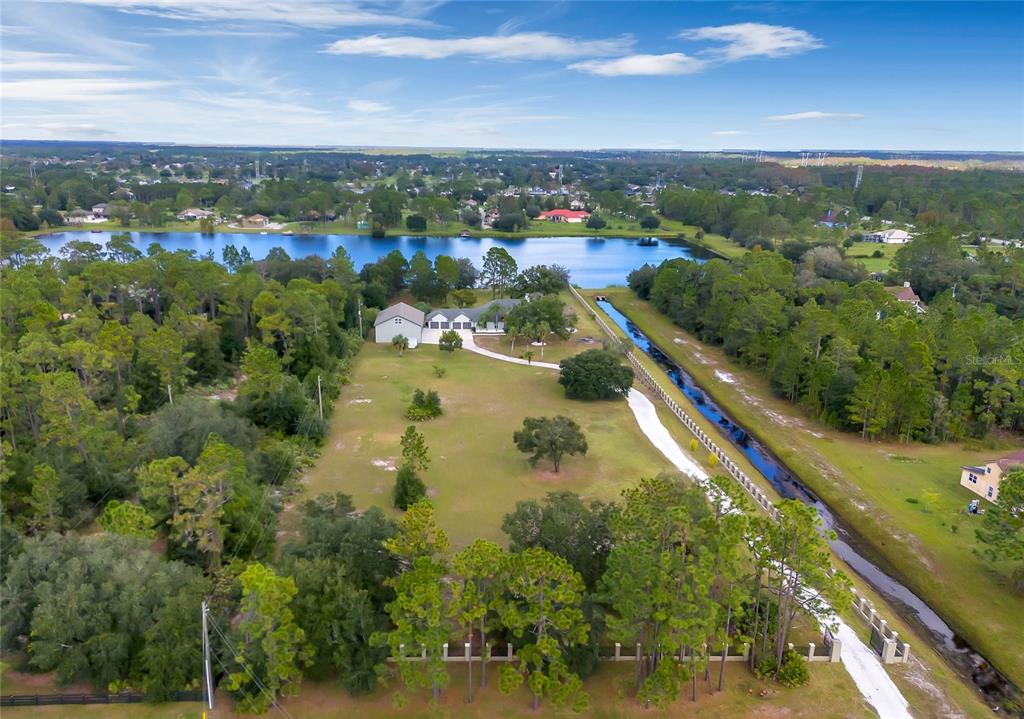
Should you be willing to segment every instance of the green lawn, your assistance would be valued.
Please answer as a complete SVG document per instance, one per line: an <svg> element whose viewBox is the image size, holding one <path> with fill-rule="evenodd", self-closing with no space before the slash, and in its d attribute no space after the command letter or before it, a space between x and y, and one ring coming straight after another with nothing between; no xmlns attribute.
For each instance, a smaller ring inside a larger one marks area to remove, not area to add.
<svg viewBox="0 0 1024 719"><path fill-rule="evenodd" d="M611 500L639 479L672 468L641 433L625 401L590 403L566 400L554 371L505 363L463 351L444 356L436 347L424 346L401 357L389 346L366 344L353 364L353 384L345 388L338 402L322 457L304 478L304 496L341 491L352 495L358 508L373 505L388 508L395 475L393 468L400 458L399 438L409 422L402 416L415 388L434 388L441 394L445 415L419 425L429 445L432 464L422 476L435 503L440 524L448 531L455 545L464 546L477 537L504 540L500 527L503 516L513 510L517 500L542 496L549 491L566 488L588 498ZM550 416L563 413L578 422L587 436L589 451L585 457L565 457L560 474L552 472L548 462L531 469L524 455L516 450L511 438L526 416ZM445 378L435 378L432 367L440 364L448 370ZM285 520L285 528L294 527L294 517Z"/></svg>
<svg viewBox="0 0 1024 719"><path fill-rule="evenodd" d="M827 429L808 419L794 406L773 396L765 379L734 364L721 350L699 343L651 307L625 290L606 290L617 307L695 377L717 401L785 461L823 499L860 533L903 577L910 587L938 610L956 629L1019 685L1024 683L1024 655L1016 646L1022 637L1021 620L1024 615L1024 597L1008 585L1008 566L986 562L973 553L978 544L973 533L981 518L965 514L964 507L974 495L959 485L960 465L999 456L1005 449L980 449L957 444L935 446L861 441L857 436ZM733 382L722 381L715 373L725 373Z"/></svg>
<svg viewBox="0 0 1024 719"><path fill-rule="evenodd" d="M890 264L895 254L903 245L891 244L885 244L874 242L855 242L846 252L846 257L862 262L869 272L884 272L890 270ZM882 257L873 257L874 252L882 252Z"/></svg>
<svg viewBox="0 0 1024 719"><path fill-rule="evenodd" d="M554 335L548 336L546 347L532 347L520 339L516 343L513 350L511 339L506 335L490 336L475 336L476 344L489 350L511 356L521 357L525 351L530 350L534 353L533 359L556 364L565 358L586 350L602 348L605 335L592 318L578 304L569 291L566 290L559 294L569 310L575 313L577 317L575 325L577 331L564 340ZM489 291L481 305L491 301Z"/></svg>

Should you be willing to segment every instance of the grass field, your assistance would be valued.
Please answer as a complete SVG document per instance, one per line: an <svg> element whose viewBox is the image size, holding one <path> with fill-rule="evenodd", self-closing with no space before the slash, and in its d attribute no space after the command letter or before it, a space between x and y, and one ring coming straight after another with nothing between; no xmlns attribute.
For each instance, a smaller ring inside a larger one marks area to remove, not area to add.
<svg viewBox="0 0 1024 719"><path fill-rule="evenodd" d="M524 687L509 695L499 693L495 664L489 668L490 685L485 690L476 690L473 704L465 704L465 666L451 665L451 682L436 707L429 706L429 692L407 696L407 705L396 708L393 697L400 684L396 681L366 697L353 698L335 684L305 682L297 696L284 698L280 705L295 719L346 719L363 716L373 719L445 719L463 716L467 719L580 717L584 719L664 719L679 717L700 717L704 719L767 719L779 717L817 719L865 719L874 715L841 665L817 664L810 666L811 682L803 688L791 689L755 679L743 665L728 664L724 691L711 693L698 681L698 700L691 703L688 685L677 702L666 709L643 708L628 696L633 675L632 663L605 664L583 684L590 698L590 708L581 714L543 704L538 712L530 709L530 696ZM4 716L46 719L201 719L204 707L194 703L30 707L5 709ZM215 709L207 714L208 719L227 719L240 716L231 711L231 699L219 691L215 698ZM265 717L284 716L272 709Z"/></svg>
<svg viewBox="0 0 1024 719"><path fill-rule="evenodd" d="M446 413L441 418L418 424L429 446L432 465L422 474L431 496L436 500L439 521L459 547L478 537L502 540L501 521L520 499L541 497L550 490L568 489L588 498L611 500L639 479L671 467L641 433L625 401L589 403L566 400L554 371L505 363L463 351L444 356L436 347L424 346L401 357L389 346L366 344L353 365L353 384L344 388L332 421L323 456L304 478L305 496L342 491L352 495L358 508L373 505L389 508L395 466L400 459L399 438L409 423L403 416L415 388L438 390ZM550 416L563 413L578 422L587 436L589 450L586 456L566 457L557 475L546 462L532 469L511 440L526 416ZM433 365L446 367L445 378L434 376Z"/></svg>
<svg viewBox="0 0 1024 719"><path fill-rule="evenodd" d="M896 252L904 245L884 244L873 242L855 242L846 252L846 257L861 262L869 272L884 272L889 270L891 262ZM876 252L881 252L883 256L877 258L872 256Z"/></svg>
<svg viewBox="0 0 1024 719"><path fill-rule="evenodd" d="M1018 684L1024 683L1024 654L1015 649L1024 634L1020 618L1024 616L1024 598L1007 584L1008 566L982 561L973 551L978 545L974 532L981 518L965 514L965 506L974 495L959 485L960 465L997 456L1006 449L979 448L956 444L935 446L862 441L854 435L829 430L808 419L795 406L773 397L765 379L737 366L718 349L697 342L649 305L624 290L608 290L611 300L703 385L722 406L763 441L872 545L918 594L938 610L969 641ZM732 382L721 381L715 373L726 373Z"/></svg>

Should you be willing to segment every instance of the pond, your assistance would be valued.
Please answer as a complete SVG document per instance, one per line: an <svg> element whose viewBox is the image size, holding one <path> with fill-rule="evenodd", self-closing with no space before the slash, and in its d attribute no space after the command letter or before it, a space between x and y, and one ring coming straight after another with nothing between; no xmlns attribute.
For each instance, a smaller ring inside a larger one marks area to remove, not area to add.
<svg viewBox="0 0 1024 719"><path fill-rule="evenodd" d="M408 259L419 249L432 259L439 255L470 258L479 269L484 254L492 247L503 247L514 257L520 268L541 264L558 264L570 269L572 282L582 287L595 288L625 284L628 272L646 263L657 265L667 259L682 257L702 261L714 256L710 251L680 241L659 239L657 245L643 245L638 238L534 237L519 239L443 236L390 236L377 240L366 235L247 233L130 232L133 244L143 252L152 243L158 243L168 250L193 250L201 254L212 251L214 259L221 261L224 246L247 247L254 258L262 259L272 247L282 247L293 259L310 255L330 256L339 244L346 248L357 270L393 250L399 250ZM55 253L67 242L74 240L105 244L114 233L75 230L49 234L38 238L50 252Z"/></svg>

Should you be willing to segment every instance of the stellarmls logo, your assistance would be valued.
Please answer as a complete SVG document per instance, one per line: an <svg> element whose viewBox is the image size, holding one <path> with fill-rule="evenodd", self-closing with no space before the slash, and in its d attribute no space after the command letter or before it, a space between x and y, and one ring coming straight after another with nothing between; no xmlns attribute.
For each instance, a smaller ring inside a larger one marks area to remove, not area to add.
<svg viewBox="0 0 1024 719"><path fill-rule="evenodd" d="M967 364L976 365L1012 365L1021 364L1023 360L1007 355L995 355L993 356L971 356L966 359Z"/></svg>

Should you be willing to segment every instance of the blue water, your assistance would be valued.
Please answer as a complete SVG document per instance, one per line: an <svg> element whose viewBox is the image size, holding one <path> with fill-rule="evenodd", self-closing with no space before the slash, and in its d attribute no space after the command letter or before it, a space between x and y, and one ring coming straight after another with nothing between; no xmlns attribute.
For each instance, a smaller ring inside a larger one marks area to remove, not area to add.
<svg viewBox="0 0 1024 719"><path fill-rule="evenodd" d="M282 234L220 233L208 235L186 232L149 233L131 232L133 244L143 252L152 243L158 243L168 250L193 250L201 254L212 251L215 260L221 260L223 247L230 244L239 249L246 246L255 259L262 259L272 247L282 247L293 259L310 255L330 256L339 244L346 248L357 270L393 250L400 250L407 259L420 249L432 259L439 255L470 258L479 269L484 254L492 247L503 247L515 258L520 268L541 264L559 264L570 269L572 283L593 289L624 283L629 272L647 262L656 266L666 259L685 258L703 261L712 255L705 250L682 243L660 240L658 246L641 246L636 238L534 237L523 239L399 236L374 239L366 235ZM107 231L95 232L77 230L53 233L39 238L46 248L55 254L66 241L81 240L104 245L113 233Z"/></svg>
<svg viewBox="0 0 1024 719"><path fill-rule="evenodd" d="M693 403L700 414L715 425L726 439L740 450L781 496L787 499L797 499L814 507L821 518L823 527L836 533L828 543L838 557L895 606L901 610L900 614L914 623L932 638L932 646L940 652L991 699L996 700L1015 692L1007 679L992 669L990 663L967 643L923 600L893 576L880 568L876 562L865 557L866 548L863 541L850 527L842 523L829 507L811 493L775 455L739 425L711 400L689 374L680 367L623 314L608 302L599 300L596 304L624 331L634 344L653 359Z"/></svg>

